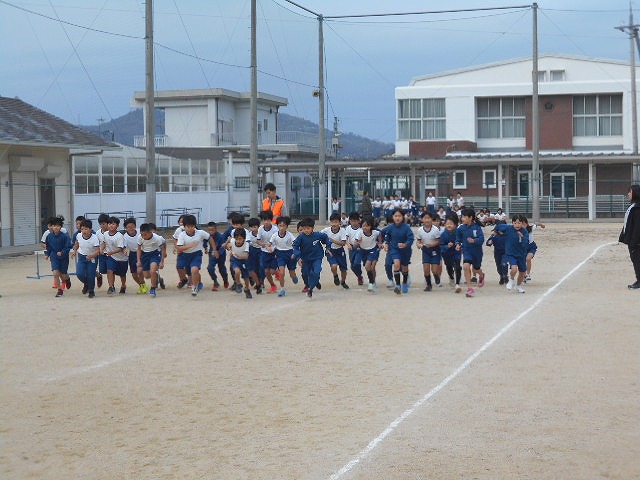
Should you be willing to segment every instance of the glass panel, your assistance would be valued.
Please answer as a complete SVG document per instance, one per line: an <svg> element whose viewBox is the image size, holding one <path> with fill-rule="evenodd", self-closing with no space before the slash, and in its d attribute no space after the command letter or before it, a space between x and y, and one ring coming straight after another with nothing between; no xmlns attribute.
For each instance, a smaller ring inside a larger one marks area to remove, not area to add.
<svg viewBox="0 0 640 480"><path fill-rule="evenodd" d="M622 114L622 95L614 95L616 96L611 96L611 112L613 113Z"/></svg>
<svg viewBox="0 0 640 480"><path fill-rule="evenodd" d="M97 157L88 157L87 160L87 168L86 170L88 174L98 174L99 172L98 168L99 166L99 162Z"/></svg>
<svg viewBox="0 0 640 480"><path fill-rule="evenodd" d="M157 162L157 174L162 175L167 175L169 172L169 159L162 159Z"/></svg>
<svg viewBox="0 0 640 480"><path fill-rule="evenodd" d="M495 186L495 175L496 175L495 171L484 171L484 184L486 187L490 187Z"/></svg>
<svg viewBox="0 0 640 480"><path fill-rule="evenodd" d="M110 157L103 157L102 162L102 173L105 174L111 174L113 173L114 163L114 159Z"/></svg>
<svg viewBox="0 0 640 480"><path fill-rule="evenodd" d="M398 130L398 139L401 140L408 140L409 138L409 121L404 120L406 121L399 121Z"/></svg>
<svg viewBox="0 0 640 480"><path fill-rule="evenodd" d="M574 198L575 196L575 189L576 179L574 175L567 175L565 176L564 177L564 193L566 198Z"/></svg>
<svg viewBox="0 0 640 480"><path fill-rule="evenodd" d="M525 119L514 119L513 125L514 127L514 138L524 138L525 136Z"/></svg>
<svg viewBox="0 0 640 480"><path fill-rule="evenodd" d="M585 124L585 136L597 136L597 118L595 117L586 117L584 118Z"/></svg>
<svg viewBox="0 0 640 480"><path fill-rule="evenodd" d="M607 114L611 112L611 96L607 95L603 95L599 97L599 113L602 114Z"/></svg>
<svg viewBox="0 0 640 480"><path fill-rule="evenodd" d="M494 117L499 117L500 115L500 110L501 102L499 98L493 98L489 99L489 115L487 116Z"/></svg>
<svg viewBox="0 0 640 480"><path fill-rule="evenodd" d="M86 194L87 192L87 177L83 175L77 175L75 178L75 188L76 194Z"/></svg>
<svg viewBox="0 0 640 480"><path fill-rule="evenodd" d="M183 175L178 176L174 175L172 178L173 182L172 191L177 192L185 192L189 191L189 176L181 176Z"/></svg>
<svg viewBox="0 0 640 480"><path fill-rule="evenodd" d="M410 139L420 139L421 137L421 121L416 121L412 120L411 122L410 120Z"/></svg>
<svg viewBox="0 0 640 480"><path fill-rule="evenodd" d="M421 109L421 100L417 99L418 100L410 100L410 117L413 118L421 118L422 114Z"/></svg>
<svg viewBox="0 0 640 480"><path fill-rule="evenodd" d="M88 186L87 187L87 193L98 193L99 191L99 177L97 176L88 176L87 179Z"/></svg>
<svg viewBox="0 0 640 480"><path fill-rule="evenodd" d="M616 117L611 117L611 135L622 135L622 117L614 116Z"/></svg>
<svg viewBox="0 0 640 480"><path fill-rule="evenodd" d="M124 176L115 176L114 179L114 193L124 193L125 190L124 185L125 187Z"/></svg>
<svg viewBox="0 0 640 480"><path fill-rule="evenodd" d="M599 135L602 136L610 136L611 134L611 121L610 117L600 117L599 120Z"/></svg>
<svg viewBox="0 0 640 480"><path fill-rule="evenodd" d="M162 177L157 177L157 190L161 192L169 192L169 177L167 176L160 176Z"/></svg>
<svg viewBox="0 0 640 480"><path fill-rule="evenodd" d="M596 114L597 112L597 97L595 96L586 96L585 99L585 114Z"/></svg>
<svg viewBox="0 0 640 480"><path fill-rule="evenodd" d="M513 138L514 136L514 124L512 119L507 119L502 121L502 137L505 138Z"/></svg>
<svg viewBox="0 0 640 480"><path fill-rule="evenodd" d="M562 198L563 197L562 192L562 176L560 175L552 175L551 178L551 195L554 197L558 198Z"/></svg>
<svg viewBox="0 0 640 480"><path fill-rule="evenodd" d="M527 173L520 173L519 176L519 195L522 197L528 197L529 195L530 189L529 174Z"/></svg>
<svg viewBox="0 0 640 480"><path fill-rule="evenodd" d="M489 99L477 99L477 113L478 117L487 117L489 113L488 100Z"/></svg>
<svg viewBox="0 0 640 480"><path fill-rule="evenodd" d="M128 158L127 163L127 174L130 175L136 175L137 173L137 159Z"/></svg>
<svg viewBox="0 0 640 480"><path fill-rule="evenodd" d="M512 98L504 98L502 104L502 115L510 117L514 115L514 103Z"/></svg>
<svg viewBox="0 0 640 480"><path fill-rule="evenodd" d="M103 175L102 178L102 192L105 193L113 193L114 183L114 181L113 176L109 175Z"/></svg>
<svg viewBox="0 0 640 480"><path fill-rule="evenodd" d="M585 135L584 130L584 118L580 117L574 117L573 122L573 135L576 136L583 136Z"/></svg>
<svg viewBox="0 0 640 480"><path fill-rule="evenodd" d="M83 157L75 157L74 162L74 173L79 174L81 174L86 173L87 169L87 159Z"/></svg>
<svg viewBox="0 0 640 480"><path fill-rule="evenodd" d="M520 116L524 117L525 115L525 99L523 98L515 98L514 101L514 115L516 116Z"/></svg>
<svg viewBox="0 0 640 480"><path fill-rule="evenodd" d="M408 100L399 100L398 105L398 118L403 119L409 118L409 115Z"/></svg>
<svg viewBox="0 0 640 480"><path fill-rule="evenodd" d="M118 159L114 159L114 173L119 174L123 174L124 172L124 159L120 158L116 158Z"/></svg>
<svg viewBox="0 0 640 480"><path fill-rule="evenodd" d="M574 96L573 99L573 112L575 115L579 115L584 114L585 110L584 101L585 96Z"/></svg>

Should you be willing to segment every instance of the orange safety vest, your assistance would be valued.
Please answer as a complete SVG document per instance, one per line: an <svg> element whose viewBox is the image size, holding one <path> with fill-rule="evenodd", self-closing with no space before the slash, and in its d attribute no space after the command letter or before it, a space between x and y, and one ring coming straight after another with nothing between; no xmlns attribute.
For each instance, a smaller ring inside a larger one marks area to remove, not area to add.
<svg viewBox="0 0 640 480"><path fill-rule="evenodd" d="M282 215L282 211L284 206L284 201L280 198L278 196L273 204L268 197L262 201L262 210L271 210L273 214L273 219L271 223L276 224L278 217Z"/></svg>

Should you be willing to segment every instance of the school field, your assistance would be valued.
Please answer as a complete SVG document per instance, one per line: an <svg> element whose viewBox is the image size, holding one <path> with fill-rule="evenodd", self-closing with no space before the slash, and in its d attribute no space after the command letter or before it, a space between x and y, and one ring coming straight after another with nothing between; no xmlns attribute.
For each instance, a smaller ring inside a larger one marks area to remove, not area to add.
<svg viewBox="0 0 640 480"><path fill-rule="evenodd" d="M284 299L264 294L251 300L228 291L210 292L210 281L197 298L175 288L174 259L171 255L164 274L171 284L154 299L133 293L108 299L104 286L93 301L82 295L77 281L61 298L55 298L50 278L26 279L35 272L34 256L0 259L0 479L46 479L224 479L640 479L640 292L626 289L633 277L626 247L616 244L619 224L552 224L535 234L539 250L526 294L508 293L498 286L491 249L484 248L488 284L471 300L445 286L425 294L416 250L412 267L413 284L408 295L396 296L380 282L375 295L356 285L350 273L351 291L333 286L327 265L323 265L322 288L311 301L292 287Z"/></svg>

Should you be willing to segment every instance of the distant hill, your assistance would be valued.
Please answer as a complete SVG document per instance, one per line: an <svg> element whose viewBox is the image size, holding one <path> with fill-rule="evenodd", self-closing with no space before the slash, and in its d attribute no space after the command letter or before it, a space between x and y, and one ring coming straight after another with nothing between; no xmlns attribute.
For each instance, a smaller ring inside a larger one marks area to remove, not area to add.
<svg viewBox="0 0 640 480"><path fill-rule="evenodd" d="M126 114L100 125L78 125L86 130L102 135L105 139L132 146L134 136L144 135L143 109L135 109ZM339 152L339 158L373 158L393 152L394 144L380 142L352 133L344 133L338 138L342 147ZM282 131L298 131L318 134L318 124L298 117L280 113L278 117L278 128ZM155 134L163 134L165 130L164 111L157 108L155 117L156 123ZM327 130L326 134L327 138L331 138L332 132Z"/></svg>

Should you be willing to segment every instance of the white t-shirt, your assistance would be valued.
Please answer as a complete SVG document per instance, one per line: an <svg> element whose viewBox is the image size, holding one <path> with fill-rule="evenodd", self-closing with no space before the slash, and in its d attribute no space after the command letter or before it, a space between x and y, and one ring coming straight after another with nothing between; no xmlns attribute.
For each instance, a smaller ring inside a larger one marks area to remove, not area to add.
<svg viewBox="0 0 640 480"><path fill-rule="evenodd" d="M354 246L357 239L358 232L360 232L362 228L358 227L359 228L355 229L350 225L348 225L345 230L345 233L347 241L353 246Z"/></svg>
<svg viewBox="0 0 640 480"><path fill-rule="evenodd" d="M286 231L284 237L280 237L279 232L274 233L271 237L269 241L270 245L276 250L282 250L280 251L289 250L293 250L293 242L295 238L291 232Z"/></svg>
<svg viewBox="0 0 640 480"><path fill-rule="evenodd" d="M426 199L426 201L427 205L431 205L435 206L436 204L436 197L432 196L428 196Z"/></svg>
<svg viewBox="0 0 640 480"><path fill-rule="evenodd" d="M257 237L257 232L255 236L250 230L249 230L247 234L247 238L246 239L247 243L252 247L256 248L260 248L260 246L257 242L258 238Z"/></svg>
<svg viewBox="0 0 640 480"><path fill-rule="evenodd" d="M372 230L371 235L367 236L362 229L359 229L356 239L360 242L360 248L367 250L370 250L376 247L378 238L379 238L380 232L379 230Z"/></svg>
<svg viewBox="0 0 640 480"><path fill-rule="evenodd" d="M103 242L105 246L104 253L111 252L120 248L126 248L126 243L124 237L121 233L116 231L114 235L112 235L107 231L103 236ZM122 251L110 255L114 260L119 261L127 261L129 256Z"/></svg>
<svg viewBox="0 0 640 480"><path fill-rule="evenodd" d="M332 211L337 212L339 212L340 204L340 202L333 202L331 203L332 209Z"/></svg>
<svg viewBox="0 0 640 480"><path fill-rule="evenodd" d="M341 227L338 231L334 233L330 226L325 228L320 232L327 235L329 239L333 242L337 241L341 242L345 242L347 240L346 231ZM334 249L338 249L343 247L334 243L330 243L330 248Z"/></svg>
<svg viewBox="0 0 640 480"><path fill-rule="evenodd" d="M41 238L41 242L46 244L46 240L47 236L52 232L48 229L46 230L45 230ZM67 233L67 230L63 227L62 226L60 232L64 234Z"/></svg>
<svg viewBox="0 0 640 480"><path fill-rule="evenodd" d="M178 239L180 234L183 232L184 232L184 226L181 225L177 227L173 235L173 237L176 241Z"/></svg>
<svg viewBox="0 0 640 480"><path fill-rule="evenodd" d="M104 235L108 232L106 231L102 232L101 228L98 228L95 233L100 243L104 242Z"/></svg>
<svg viewBox="0 0 640 480"><path fill-rule="evenodd" d="M177 242L177 246L183 246L197 241L197 244L187 249L182 251L181 253L194 253L202 250L204 240L209 240L210 234L204 230L196 229L193 235L188 235L186 231L181 232L178 237Z"/></svg>
<svg viewBox="0 0 640 480"><path fill-rule="evenodd" d="M422 226L416 231L415 235L416 243L419 239L422 242L423 246L428 246L429 244L438 243L439 245L439 239L441 235L441 231L439 227L432 225L430 230L427 232L424 226Z"/></svg>
<svg viewBox="0 0 640 480"><path fill-rule="evenodd" d="M456 202L459 207L463 207L464 205L464 197L461 196L456 199Z"/></svg>
<svg viewBox="0 0 640 480"><path fill-rule="evenodd" d="M274 233L277 233L278 230L276 226L271 226L269 230L266 230L262 224L258 229L257 240L266 245L260 248L264 252L269 252L268 245L269 242Z"/></svg>
<svg viewBox="0 0 640 480"><path fill-rule="evenodd" d="M528 233L529 243L533 243L534 241L534 231L541 228L536 224L530 224L531 230L532 231Z"/></svg>
<svg viewBox="0 0 640 480"><path fill-rule="evenodd" d="M372 208L377 208L381 207L382 202L379 200L373 200L372 203Z"/></svg>
<svg viewBox="0 0 640 480"><path fill-rule="evenodd" d="M498 221L503 221L506 219L506 215L503 211L503 213L496 213L492 215L495 220Z"/></svg>
<svg viewBox="0 0 640 480"><path fill-rule="evenodd" d="M123 236L126 246L126 247L129 251L130 252L136 252L137 250L139 234L137 230L134 236L130 236L126 231L123 235Z"/></svg>
<svg viewBox="0 0 640 480"><path fill-rule="evenodd" d="M94 254L96 247L99 247L100 243L96 234L92 233L88 240L83 237L82 233L78 233L76 237L76 242L77 240L79 247L77 252L85 256Z"/></svg>
<svg viewBox="0 0 640 480"><path fill-rule="evenodd" d="M142 247L142 252L152 252L160 249L163 244L165 244L165 239L159 235L154 232L149 240L145 240L140 234L137 241L138 245Z"/></svg>
<svg viewBox="0 0 640 480"><path fill-rule="evenodd" d="M240 254L241 255L246 252L248 253L249 251L249 244L246 240L241 246L237 246L234 238L230 243L231 247L231 251L232 255L236 258L240 258Z"/></svg>

